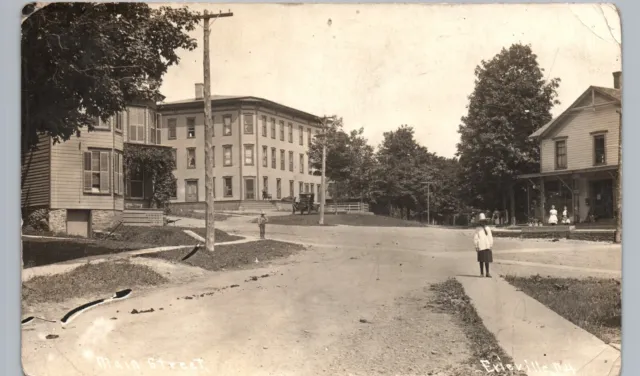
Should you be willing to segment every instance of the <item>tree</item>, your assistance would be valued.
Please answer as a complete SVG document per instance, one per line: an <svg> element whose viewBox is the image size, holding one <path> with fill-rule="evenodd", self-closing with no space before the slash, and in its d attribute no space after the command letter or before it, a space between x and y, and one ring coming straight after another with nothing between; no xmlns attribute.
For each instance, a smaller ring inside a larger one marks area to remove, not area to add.
<svg viewBox="0 0 640 376"><path fill-rule="evenodd" d="M349 137L343 129L343 124L342 119L336 117L334 121L328 121L325 134L318 134L313 140L309 149L309 158L311 162L311 167L320 172L322 168L322 163L323 143L326 137L327 144L326 159L326 177L334 183L344 183L348 181L351 159L351 153L349 149Z"/></svg>
<svg viewBox="0 0 640 376"><path fill-rule="evenodd" d="M527 137L551 119L550 112L553 106L559 103L556 90L561 79L544 80L543 69L539 67L536 56L529 45L515 44L503 50L489 61L483 61L475 70L476 79L474 92L469 96L468 114L461 119L462 123L459 127L461 139L457 146L461 173L462 192L468 204L496 208L502 205L505 210L509 190L517 175L536 171L539 165L539 152L537 143Z"/></svg>
<svg viewBox="0 0 640 376"><path fill-rule="evenodd" d="M22 123L23 147L28 148L34 145L40 132L52 137L55 143L64 141L86 129L92 130L96 116L106 120L117 112L124 110L127 103L138 100L157 100L161 81L168 67L179 62L175 49L181 48L193 51L197 42L187 34L194 29L197 21L188 8L176 8L162 7L154 10L144 3L52 3L31 14L22 24Z"/></svg>

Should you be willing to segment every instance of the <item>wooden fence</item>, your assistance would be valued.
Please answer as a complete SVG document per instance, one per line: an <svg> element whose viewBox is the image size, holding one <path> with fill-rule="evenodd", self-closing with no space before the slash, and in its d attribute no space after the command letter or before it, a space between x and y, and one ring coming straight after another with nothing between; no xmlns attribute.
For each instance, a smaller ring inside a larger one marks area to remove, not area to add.
<svg viewBox="0 0 640 376"><path fill-rule="evenodd" d="M122 220L123 225L128 226L164 226L164 214L162 209L127 209L123 211Z"/></svg>
<svg viewBox="0 0 640 376"><path fill-rule="evenodd" d="M325 208L325 212L351 213L365 213L369 212L369 205L366 203L346 203L344 204L326 204Z"/></svg>

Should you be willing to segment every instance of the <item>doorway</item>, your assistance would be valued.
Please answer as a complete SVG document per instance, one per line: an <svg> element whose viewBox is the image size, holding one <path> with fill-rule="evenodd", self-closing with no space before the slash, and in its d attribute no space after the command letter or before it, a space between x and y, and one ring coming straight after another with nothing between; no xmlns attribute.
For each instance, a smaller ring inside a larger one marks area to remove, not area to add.
<svg viewBox="0 0 640 376"><path fill-rule="evenodd" d="M595 219L612 219L614 215L613 188L613 179L606 179L604 180L590 181L590 194L591 202L590 215L595 216Z"/></svg>
<svg viewBox="0 0 640 376"><path fill-rule="evenodd" d="M251 177L252 178L246 178L244 179L245 183L245 199L248 200L255 200L255 178Z"/></svg>
<svg viewBox="0 0 640 376"><path fill-rule="evenodd" d="M198 202L198 180L186 180L185 183L185 201L188 202Z"/></svg>
<svg viewBox="0 0 640 376"><path fill-rule="evenodd" d="M90 210L67 210L67 234L73 236L88 237L91 231L90 230L91 219Z"/></svg>

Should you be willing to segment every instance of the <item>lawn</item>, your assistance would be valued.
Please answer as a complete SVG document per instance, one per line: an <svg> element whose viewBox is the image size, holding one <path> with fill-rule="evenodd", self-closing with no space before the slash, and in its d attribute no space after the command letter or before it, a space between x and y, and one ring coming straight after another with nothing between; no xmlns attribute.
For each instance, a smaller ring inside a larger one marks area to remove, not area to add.
<svg viewBox="0 0 640 376"><path fill-rule="evenodd" d="M255 265L255 259L259 260L259 267L266 261L288 257L305 249L302 245L270 240L263 240L237 244L221 245L216 246L213 253L208 252L203 248L198 251L192 256L184 261L180 260L192 251L191 249L183 249L140 255L139 257L144 257L157 258L182 263L212 271L235 269L242 268L251 265Z"/></svg>
<svg viewBox="0 0 640 376"><path fill-rule="evenodd" d="M44 303L56 303L76 298L85 298L90 299L107 297L119 290L138 287L159 285L168 282L166 278L145 265L133 264L126 260L87 264L82 265L68 272L54 275L36 276L22 284L22 308Z"/></svg>
<svg viewBox="0 0 640 376"><path fill-rule="evenodd" d="M337 214L325 213L325 225L332 226L339 225L381 227L424 227L425 225L419 222L411 221L395 218L375 215L357 214ZM292 215L268 217L269 223L273 224L295 226L319 226L319 214L296 214ZM257 224L257 218L252 222Z"/></svg>
<svg viewBox="0 0 640 376"><path fill-rule="evenodd" d="M483 359L491 363L489 364L513 364L513 360L504 351L499 345L496 338L491 332L487 330L477 312L466 295L463 287L455 278L451 278L444 282L432 285L431 290L435 292L435 297L431 303L431 307L437 311L452 315L463 330L469 342L469 346L473 353L472 357L468 359L466 366L472 368L472 370L466 369L461 365L460 369L456 369L452 376L467 376L481 373L486 374L481 362ZM526 373L514 371L512 375L522 375L526 376Z"/></svg>
<svg viewBox="0 0 640 376"><path fill-rule="evenodd" d="M144 244L130 242L112 241L107 240L99 241L84 239L53 239L31 238L23 238L23 251L24 267L27 268L45 265L67 261L85 257L114 254L138 249L145 248Z"/></svg>
<svg viewBox="0 0 640 376"><path fill-rule="evenodd" d="M190 230L199 235L204 237L206 232L205 228L186 228L175 226L149 227L136 226L121 226L112 234L117 240L128 242L132 241L154 246L172 246L197 244L198 241L184 232L184 230ZM242 239L242 237L232 236L221 230L215 229L216 243Z"/></svg>
<svg viewBox="0 0 640 376"><path fill-rule="evenodd" d="M25 268L46 265L88 257L115 254L127 251L164 246L195 245L199 241L183 232L184 228L168 226L158 227L140 227L122 226L114 232L113 239L88 239L74 238L70 239L30 238L23 238L23 254ZM216 243L242 239L241 237L233 236L216 229ZM195 232L204 237L204 229L190 229Z"/></svg>
<svg viewBox="0 0 640 376"><path fill-rule="evenodd" d="M538 275L530 277L523 277L505 276L506 280L513 285L571 322L594 335L607 343L620 343L621 329L621 288L620 281L613 279L601 279L595 278L583 279L561 278L545 278Z"/></svg>

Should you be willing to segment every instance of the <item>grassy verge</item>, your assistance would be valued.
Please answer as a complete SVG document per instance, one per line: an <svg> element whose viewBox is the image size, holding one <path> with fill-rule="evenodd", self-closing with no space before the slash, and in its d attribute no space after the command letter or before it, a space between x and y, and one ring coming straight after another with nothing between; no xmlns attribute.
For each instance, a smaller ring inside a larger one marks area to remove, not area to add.
<svg viewBox="0 0 640 376"><path fill-rule="evenodd" d="M499 345L494 335L486 329L481 319L478 315L470 300L466 295L462 286L457 280L451 278L444 282L430 286L435 293L435 298L431 304L439 311L452 315L463 330L469 342L470 348L473 354L466 363L467 369L462 367L455 372L454 376L466 376L474 374L486 373L481 361L486 361L490 364L513 364L513 360L509 357ZM501 373L503 374L526 376L526 373L520 371L511 373ZM501 374L496 372L492 372L495 374Z"/></svg>
<svg viewBox="0 0 640 376"><path fill-rule="evenodd" d="M346 225L352 226L377 227L424 227L424 224L418 222L389 217L375 215L357 214L337 214L325 213L325 226ZM269 217L269 223L281 225L300 226L319 226L319 214L301 214ZM257 218L252 222L257 224Z"/></svg>
<svg viewBox="0 0 640 376"><path fill-rule="evenodd" d="M494 231L493 234L496 237L526 239L565 239L589 241L606 242L610 243L614 241L614 233L609 231L601 231L593 230L595 231L583 232L530 232L508 231Z"/></svg>
<svg viewBox="0 0 640 376"><path fill-rule="evenodd" d="M171 216L188 218L199 219L206 219L206 214L204 211L182 210L177 209L173 209L169 215ZM215 213L215 221L223 221L229 218L230 215L223 213Z"/></svg>
<svg viewBox="0 0 640 376"><path fill-rule="evenodd" d="M200 250L191 257L184 261L179 261L192 250L189 249L185 250L176 250L140 255L140 257L145 257L158 258L166 260L178 262L212 271L235 269L256 265L254 260L259 259L258 267L266 261L288 257L300 251L305 250L303 246L295 244L270 240L263 240L238 244L223 245L215 246L215 253L210 253L203 249Z"/></svg>
<svg viewBox="0 0 640 376"><path fill-rule="evenodd" d="M215 243L220 243L238 240L244 239L244 237L239 236L231 235L223 231L216 229L215 232ZM192 228L190 230L199 235L203 237L203 238L206 237L206 229L204 228Z"/></svg>
<svg viewBox="0 0 640 376"><path fill-rule="evenodd" d="M22 284L22 306L25 307L43 303L56 303L76 298L86 298L90 299L106 297L122 289L158 285L168 282L166 278L145 265L133 264L125 260L120 261L85 264L65 273L45 276L36 276Z"/></svg>
<svg viewBox="0 0 640 376"><path fill-rule="evenodd" d="M144 248L144 244L131 242L111 241L106 240L98 242L93 240L83 239L57 239L25 238L23 241L23 249L24 267L27 268L52 264L87 257L114 254Z"/></svg>
<svg viewBox="0 0 640 376"><path fill-rule="evenodd" d="M46 265L88 257L115 254L127 251L164 246L195 245L199 241L183 232L184 228L168 226L156 227L144 227L122 226L114 232L113 238L105 239L84 239L80 238L62 239L23 238L23 253L25 268ZM223 231L216 229L216 243L242 239L242 237L230 235ZM196 233L204 237L206 229L190 229Z"/></svg>
<svg viewBox="0 0 640 376"><path fill-rule="evenodd" d="M613 279L602 279L594 278L582 279L560 278L545 278L538 275L530 277L524 277L506 276L505 279L514 286L540 302L574 324L591 333L607 343L614 342L620 343L621 329L621 290L620 281Z"/></svg>

